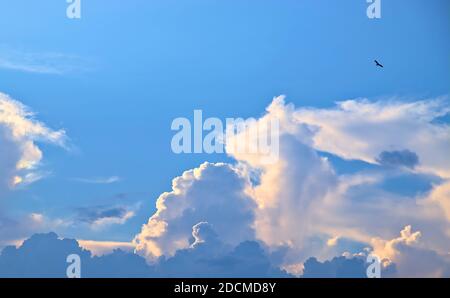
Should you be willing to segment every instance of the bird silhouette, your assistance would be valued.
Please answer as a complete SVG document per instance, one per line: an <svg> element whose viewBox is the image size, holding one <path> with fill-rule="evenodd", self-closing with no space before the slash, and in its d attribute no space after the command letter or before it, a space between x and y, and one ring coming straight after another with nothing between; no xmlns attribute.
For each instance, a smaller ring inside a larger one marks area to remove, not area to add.
<svg viewBox="0 0 450 298"><path fill-rule="evenodd" d="M376 65L377 66L383 68L383 65L381 64L376 60L374 60L374 61Z"/></svg>

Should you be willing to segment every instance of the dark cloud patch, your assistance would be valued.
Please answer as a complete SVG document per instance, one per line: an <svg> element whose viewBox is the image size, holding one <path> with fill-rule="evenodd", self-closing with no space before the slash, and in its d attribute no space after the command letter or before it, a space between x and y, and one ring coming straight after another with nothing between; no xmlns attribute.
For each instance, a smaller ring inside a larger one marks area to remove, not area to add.
<svg viewBox="0 0 450 298"><path fill-rule="evenodd" d="M94 207L82 208L77 208L77 219L82 222L85 222L91 224L95 222L100 219L107 218L123 218L128 211L125 207L119 206L112 207L106 206L98 206Z"/></svg>
<svg viewBox="0 0 450 298"><path fill-rule="evenodd" d="M82 277L150 277L154 275L153 268L147 265L144 259L134 254L116 250L112 253L108 255L99 257L93 257L90 251L82 249L76 240L70 239L59 239L55 233L50 233L46 234L36 234L27 240L18 248L11 246L6 247L2 252L0 256L0 277L66 277L66 270L69 265L66 261L67 256L73 254L79 255L81 260L81 271Z"/></svg>
<svg viewBox="0 0 450 298"><path fill-rule="evenodd" d="M116 249L110 254L98 257L94 257L88 261L85 270L84 268L85 277L120 278L145 277L157 277L155 267L149 266L143 258L135 254L118 249Z"/></svg>
<svg viewBox="0 0 450 298"><path fill-rule="evenodd" d="M173 257L167 259L163 258L160 259L158 273L165 277L234 277L238 278L253 277L289 277L289 274L277 268L272 265L268 256L259 243L254 241L244 241L234 248L230 248L221 241L211 225L205 222L201 222L193 227L193 235L194 241L190 248L177 251Z"/></svg>
<svg viewBox="0 0 450 298"><path fill-rule="evenodd" d="M379 164L387 166L391 166L395 167L398 166L402 166L413 169L419 163L419 159L418 155L414 152L405 149L400 151L384 151L380 153L376 160Z"/></svg>
<svg viewBox="0 0 450 298"><path fill-rule="evenodd" d="M208 249L208 244L204 243L191 248L177 251L174 257L160 260L158 273L164 277L219 277L248 278L253 277L257 278L270 277L290 277L289 274L273 266L265 252L260 245L260 244L254 241L245 241L230 251L225 253L225 249L213 252Z"/></svg>
<svg viewBox="0 0 450 298"><path fill-rule="evenodd" d="M322 263L315 258L309 258L304 264L304 270L303 277L308 278L314 278L318 277L333 278L339 277L346 278L362 278L366 277L366 268L364 260L357 258L348 259L343 256L339 257L336 257L329 261L328 260Z"/></svg>
<svg viewBox="0 0 450 298"><path fill-rule="evenodd" d="M83 261L90 258L90 252L82 250L76 241L67 239L59 240L55 233L47 234L36 234L25 241L18 250L15 246L9 246L5 248L0 256L0 277L64 277L67 265L66 260L67 256L75 253L79 255Z"/></svg>
<svg viewBox="0 0 450 298"><path fill-rule="evenodd" d="M367 278L366 272L367 268L370 264L365 262L365 258L361 257L356 257L348 258L344 256L339 257L335 257L331 260L327 260L323 262L320 262L314 257L308 259L304 264L304 271L302 277L307 278ZM383 277L393 277L396 271L395 266L392 262L389 266L382 268L381 275Z"/></svg>

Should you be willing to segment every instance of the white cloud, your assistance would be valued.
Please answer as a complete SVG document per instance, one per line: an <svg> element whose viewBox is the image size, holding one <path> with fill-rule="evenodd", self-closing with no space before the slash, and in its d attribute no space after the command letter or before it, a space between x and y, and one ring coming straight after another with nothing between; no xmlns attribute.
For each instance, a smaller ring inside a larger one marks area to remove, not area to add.
<svg viewBox="0 0 450 298"><path fill-rule="evenodd" d="M421 231L412 232L412 227L408 224L400 233L399 237L388 240L377 238L372 239L373 253L383 259L395 262L398 276L405 277L450 277L450 255L446 254L441 254L426 247L420 245Z"/></svg>
<svg viewBox="0 0 450 298"><path fill-rule="evenodd" d="M385 151L404 150L409 150L418 155L419 162L417 170L450 178L450 161L448 154L450 147L450 126L446 124L439 124L432 121L449 113L450 106L446 98L440 99L411 102L387 101L371 102L367 99L340 101L335 108L326 109L302 108L295 111L294 117L298 122L307 124L317 129L313 139L315 149L331 153L346 159L362 160L371 163L377 163L377 157Z"/></svg>
<svg viewBox="0 0 450 298"><path fill-rule="evenodd" d="M72 180L78 182L90 184L111 184L122 181L121 180L121 178L117 176L113 176L109 177L105 177L85 178L74 178L70 180Z"/></svg>
<svg viewBox="0 0 450 298"><path fill-rule="evenodd" d="M236 165L216 164L203 164L200 168L188 171L174 180L172 192L161 195L157 203L157 211L135 239L137 251L151 259L161 255L173 255L176 250L186 248L189 244L191 227L202 221L212 223L225 243L232 245L253 237L262 242L273 252L284 251L283 257L277 261L279 266L297 271L308 257L328 258L340 251L342 243L370 246L373 238L390 239L402 228L410 224L420 229L422 234L421 249L438 256L446 255L450 246L449 221L446 214L448 193L442 184L436 184L430 195L410 197L387 191L381 185L394 169L383 169L387 161L377 170L356 172L350 175L338 175L328 160L320 155L322 150L347 159L354 159L377 164L380 156L388 160L389 167L401 166L396 171L403 173L425 172L445 179L450 173L447 155L450 150L450 129L448 125L438 123L435 119L448 113L449 109L443 100L436 100L405 103L390 101L373 103L366 100L354 100L340 103L337 108L321 109L297 109L292 105L285 105L283 97L277 97L258 121L267 122L276 117L279 121L279 160L272 164L264 164L257 153L236 152L228 153L237 161ZM446 274L441 270L427 270L422 272L418 269L418 275ZM233 143L245 136L244 132L234 137ZM408 268L403 261L398 265ZM407 229L401 236L407 236Z"/></svg>
<svg viewBox="0 0 450 298"><path fill-rule="evenodd" d="M406 197L383 190L380 184L384 179L390 179L384 171L361 172L351 175L336 175L327 160L319 156L317 150L323 150L343 157L376 163L375 159L379 154L376 147L382 152L396 142L400 150L400 143L414 150L419 156L421 163L416 169L445 176L450 166L446 157L450 149L449 125L433 123L432 120L447 113L448 109L441 100L424 101L405 104L389 102L350 101L340 104L340 109L295 109L293 105L285 105L283 97L277 97L267 109L268 113L257 121L265 121L276 116L280 121L280 158L277 164L262 165L254 155L232 154L238 161L249 165L261 172L260 183L249 191L258 204L254 226L258 238L271 247L288 246L291 252L286 255L287 266L297 258L303 258L312 254L324 258L334 250L326 245L329 238L338 235L357 242L369 243L372 238L378 235L390 235L399 228L411 223L420 227L424 232L424 241L430 248L444 254L450 243L448 220L444 216L424 203L422 198ZM437 202L444 209L450 199L445 187L436 185L428 201ZM367 153L359 148L367 148Z"/></svg>
<svg viewBox="0 0 450 298"><path fill-rule="evenodd" d="M32 52L19 50L1 46L0 49L0 68L24 72L42 74L54 74L59 75L76 71L80 71L87 70L86 64L87 64L85 60L77 56L53 52Z"/></svg>
<svg viewBox="0 0 450 298"><path fill-rule="evenodd" d="M329 194L336 191L338 184L337 177L327 160L321 157L311 146L314 133L308 126L297 122L294 117L295 109L293 105L284 105L284 97L277 97L267 109L267 114L257 121L268 121L275 116L279 122L279 160L271 164L261 163L257 156L244 153L235 153L231 155L239 161L257 168L261 173L259 178L260 183L249 191L258 205L254 226L256 231L257 238L272 247L286 246L291 248L292 254L287 257L297 258L302 254L306 257L315 250L310 244L309 238L318 232L313 223L317 220L320 215L318 211L324 206ZM238 139L246 133L237 136Z"/></svg>
<svg viewBox="0 0 450 298"><path fill-rule="evenodd" d="M1 146L0 163L0 193L12 188L20 184L31 183L42 177L43 173L38 171L37 168L43 156L42 152L37 145L37 142L46 142L61 146L65 146L66 136L64 130L55 131L50 129L40 122L34 119L34 115L28 108L19 102L14 100L7 95L0 92L0 142Z"/></svg>
<svg viewBox="0 0 450 298"><path fill-rule="evenodd" d="M141 231L134 240L137 252L151 260L162 255L173 255L177 250L189 247L192 234L192 227L198 223L206 221L212 225L225 244L235 245L245 240L254 238L252 229L254 204L253 200L244 192L248 182L236 168L226 164L218 164L204 163L198 168L184 172L181 176L174 179L172 185L172 191L164 193L159 197L156 204L157 210L150 218L147 224L143 226Z"/></svg>
<svg viewBox="0 0 450 298"><path fill-rule="evenodd" d="M371 240L373 248L373 253L382 259L387 258L393 260L398 256L399 252L397 248L401 244L410 246L417 243L421 235L420 231L413 232L412 227L409 225L404 227L404 228L400 233L400 237L395 238L390 240L384 240L380 238L374 238Z"/></svg>

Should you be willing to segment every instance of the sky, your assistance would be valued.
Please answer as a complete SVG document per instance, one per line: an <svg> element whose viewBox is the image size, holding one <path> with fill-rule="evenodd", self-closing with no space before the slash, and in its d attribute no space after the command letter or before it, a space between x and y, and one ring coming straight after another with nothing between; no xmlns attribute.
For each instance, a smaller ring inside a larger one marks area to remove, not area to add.
<svg viewBox="0 0 450 298"><path fill-rule="evenodd" d="M305 260L316 256L321 262L369 246L396 264L401 275L411 265L409 259L396 251L420 249L410 247L421 235L420 250L449 261L450 245L450 198L449 191L450 165L446 156L450 148L449 118L450 41L450 3L445 0L420 1L414 0L382 1L381 19L368 19L366 1L248 0L152 0L148 1L82 0L81 19L69 19L66 15L67 4L64 0L12 1L0 0L0 155L0 247L19 243L37 233L55 232L61 237L76 239L92 250L110 246L133 249L150 263L162 256L170 256L191 246L193 227L200 222L209 222L227 245L234 248L246 241L258 241L271 256L270 263L292 274L303 274ZM196 109L201 109L205 118L253 117L263 122L276 116L281 117L280 164L266 166L244 154L173 154L171 122L178 117L192 118ZM326 238L343 240L335 251L319 248ZM262 171L259 184L251 185L250 168ZM423 273L437 276L450 271L433 268ZM384 65L382 69L374 65L374 58ZM380 216L386 219L384 223L374 223ZM216 208L223 210L223 217L218 216ZM28 161L21 169L19 162Z"/></svg>

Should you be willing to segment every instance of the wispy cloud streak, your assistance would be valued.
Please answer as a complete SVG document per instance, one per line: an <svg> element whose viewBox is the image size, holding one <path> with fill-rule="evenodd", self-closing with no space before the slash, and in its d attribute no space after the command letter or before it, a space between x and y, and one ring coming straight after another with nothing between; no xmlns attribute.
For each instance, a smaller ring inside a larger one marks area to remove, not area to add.
<svg viewBox="0 0 450 298"><path fill-rule="evenodd" d="M70 180L77 182L91 184L111 184L116 183L121 181L121 178L117 176L113 176L109 177L104 177L84 178L73 178Z"/></svg>
<svg viewBox="0 0 450 298"><path fill-rule="evenodd" d="M33 52L18 50L2 47L0 45L0 69L5 69L30 73L60 75L80 71L84 71L89 70L88 64L86 60L76 55L72 55L55 52Z"/></svg>

